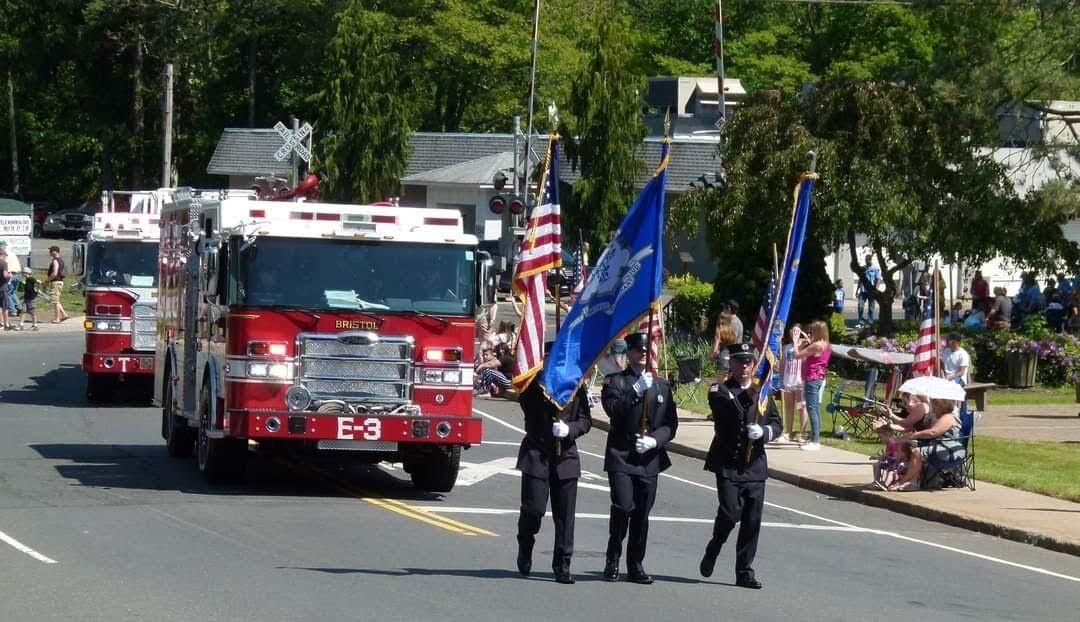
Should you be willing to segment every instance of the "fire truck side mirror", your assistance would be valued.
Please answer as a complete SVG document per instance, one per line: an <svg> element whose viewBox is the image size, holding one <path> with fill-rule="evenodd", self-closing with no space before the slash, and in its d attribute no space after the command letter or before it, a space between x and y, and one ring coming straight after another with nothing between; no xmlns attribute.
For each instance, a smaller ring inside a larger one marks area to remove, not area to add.
<svg viewBox="0 0 1080 622"><path fill-rule="evenodd" d="M86 242L77 242L73 244L72 251L72 261L71 270L74 275L81 276L84 274L85 270Z"/></svg>
<svg viewBox="0 0 1080 622"><path fill-rule="evenodd" d="M217 246L212 244L213 240L207 240L204 250L203 290L208 298L214 298L218 290L219 258L219 252Z"/></svg>
<svg viewBox="0 0 1080 622"><path fill-rule="evenodd" d="M477 286L478 290L477 295L477 307L486 308L495 302L496 275L494 263L489 253L480 250L477 254Z"/></svg>

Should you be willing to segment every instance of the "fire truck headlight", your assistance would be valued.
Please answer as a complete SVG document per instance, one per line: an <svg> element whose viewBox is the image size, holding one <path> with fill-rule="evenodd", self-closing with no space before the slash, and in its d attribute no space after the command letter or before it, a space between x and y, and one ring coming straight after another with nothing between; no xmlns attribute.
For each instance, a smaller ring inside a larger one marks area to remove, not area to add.
<svg viewBox="0 0 1080 622"><path fill-rule="evenodd" d="M115 320L109 320L108 323L108 329L110 330L117 331L122 329L122 325L121 321Z"/></svg>
<svg viewBox="0 0 1080 622"><path fill-rule="evenodd" d="M287 407L290 411L297 412L304 411L310 406L312 399L309 391L303 387L299 386L293 386L286 393L285 399Z"/></svg>
<svg viewBox="0 0 1080 622"><path fill-rule="evenodd" d="M284 363L273 363L268 366L267 375L272 378L281 379L288 379L291 375L289 365Z"/></svg>
<svg viewBox="0 0 1080 622"><path fill-rule="evenodd" d="M461 374L460 370L445 370L443 372L442 379L443 383L448 384L461 384Z"/></svg>
<svg viewBox="0 0 1080 622"><path fill-rule="evenodd" d="M462 383L462 372L458 369L424 369L419 380L422 384L447 384L456 385Z"/></svg>
<svg viewBox="0 0 1080 622"><path fill-rule="evenodd" d="M269 365L265 363L249 363L247 367L247 375L253 377L268 377L268 369Z"/></svg>

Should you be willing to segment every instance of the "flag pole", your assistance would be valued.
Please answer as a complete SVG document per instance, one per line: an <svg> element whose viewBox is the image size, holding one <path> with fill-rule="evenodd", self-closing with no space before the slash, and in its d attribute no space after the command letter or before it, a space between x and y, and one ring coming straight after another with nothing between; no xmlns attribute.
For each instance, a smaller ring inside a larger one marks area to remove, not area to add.
<svg viewBox="0 0 1080 622"><path fill-rule="evenodd" d="M939 304L942 294L940 290L940 281L939 262L935 260L933 277L934 281L932 290L934 298L933 304L934 314L934 344L933 348L934 356L934 376L941 376L940 345L940 330L941 318Z"/></svg>
<svg viewBox="0 0 1080 622"><path fill-rule="evenodd" d="M652 360L652 347L651 347L653 324L655 318L656 306L654 301L650 301L649 312L649 319L647 327L646 340L646 358L645 373L648 373ZM648 400L644 399L648 389L643 396L642 414L639 426L639 435L644 436L647 430L648 404ZM670 127L671 123L670 112L670 107L665 112L664 127L664 143L670 143ZM662 156L660 166L654 176L658 174L666 165ZM664 152L660 151L663 157ZM661 265L658 269L662 269Z"/></svg>

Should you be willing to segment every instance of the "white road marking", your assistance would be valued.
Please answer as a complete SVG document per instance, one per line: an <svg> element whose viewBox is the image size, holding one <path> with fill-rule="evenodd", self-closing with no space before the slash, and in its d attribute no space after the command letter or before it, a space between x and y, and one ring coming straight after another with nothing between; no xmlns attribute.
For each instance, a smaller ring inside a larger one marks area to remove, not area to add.
<svg viewBox="0 0 1080 622"><path fill-rule="evenodd" d="M455 486L470 486L483 481L488 478L503 473L508 473L515 470L516 458L512 457L504 457L481 463L476 463L461 461L461 466Z"/></svg>
<svg viewBox="0 0 1080 622"><path fill-rule="evenodd" d="M1019 563L904 535L899 533L881 530L860 527L800 510L772 503L766 501L765 505L835 525L842 531L849 531L879 535L896 539L983 560L1069 581L1080 583L1080 577L1063 574L1038 567ZM715 492L715 487L661 472L662 476L690 485ZM524 434L524 430L503 421L492 415L474 409L478 414L506 427ZM604 457L593 453L584 451L579 449L579 453L600 458ZM771 526L783 526L783 524L775 524Z"/></svg>
<svg viewBox="0 0 1080 622"><path fill-rule="evenodd" d="M0 530L0 540L6 543L15 549L37 560L47 564L55 564L59 562L44 555L30 547L27 546Z"/></svg>

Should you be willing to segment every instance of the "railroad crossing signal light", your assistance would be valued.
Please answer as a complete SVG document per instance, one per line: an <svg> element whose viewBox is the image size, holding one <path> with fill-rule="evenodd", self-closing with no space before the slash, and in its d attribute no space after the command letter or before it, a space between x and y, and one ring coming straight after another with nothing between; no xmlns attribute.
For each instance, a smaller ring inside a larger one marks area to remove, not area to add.
<svg viewBox="0 0 1080 622"><path fill-rule="evenodd" d="M515 215L521 214L524 212L525 206L524 200L519 196L514 196L510 201L509 208L511 213Z"/></svg>
<svg viewBox="0 0 1080 622"><path fill-rule="evenodd" d="M507 201L505 197L501 195L494 195L489 201L489 208L493 214L499 215L503 213L507 205Z"/></svg>

